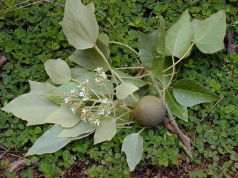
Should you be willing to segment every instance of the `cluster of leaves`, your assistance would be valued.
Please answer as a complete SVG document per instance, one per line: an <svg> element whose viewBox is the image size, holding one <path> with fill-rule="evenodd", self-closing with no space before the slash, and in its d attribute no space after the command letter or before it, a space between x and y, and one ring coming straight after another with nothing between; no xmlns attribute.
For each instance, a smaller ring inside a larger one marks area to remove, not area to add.
<svg viewBox="0 0 238 178"><path fill-rule="evenodd" d="M44 81L46 77L42 64L46 59L68 56L70 50L66 41L62 33L59 33L60 29L58 22L62 17L62 9L58 8L53 8L48 12L49 6L44 6L33 5L29 8L22 10L17 10L12 13L9 12L0 25L3 30L1 33L1 48L10 61L5 66L1 75L4 79L4 85L1 89L2 103L9 101L17 95L24 93L28 88L27 79L33 80ZM234 1L226 5L216 3L218 2L208 1L197 2L194 4L180 1L175 3L171 1L168 4L143 1L137 1L137 6L131 1L124 3L112 1L110 7L100 2L98 8L97 19L104 19L106 13L112 22L117 27L124 38L131 46L136 46L133 40L135 40L137 35L133 29L128 31L127 24L136 22L135 19L141 19L138 25L129 24L135 28L140 28L144 31L150 31L155 27L157 21L154 14L161 14L172 22L176 20L178 15L188 7L193 6L189 9L193 16L204 18L221 9L227 7L229 23L235 22L237 10L234 7ZM4 143L6 147L22 148L27 149L27 142L32 142L48 128L44 127L25 127L25 123L15 118L13 120L11 114L1 113L1 130L5 133L1 135L1 143ZM229 74L235 71L233 64L221 63L218 64L208 72L204 66L211 67L214 62L209 63L206 58L201 63L195 59L191 59L187 65L192 70L183 77L187 77L197 79L203 84L213 87L218 94L224 89L230 100L224 103L224 107L233 100L234 93L227 90L225 86L237 87L235 82L228 82L234 78L230 78L226 81L224 78L220 80L220 84L214 81L217 79L217 71L216 67L225 65L231 67ZM99 162L98 156L107 153L107 148L112 150L111 153L118 152L120 145L119 136L116 136L114 140L101 146L95 146L96 149L89 146L91 144L88 139L84 139L79 149L81 160L88 162L89 159ZM62 159L63 151L60 151L55 154L51 154L38 157L32 157L32 161L40 165L40 170L45 176L59 173L59 169L55 167L56 160ZM128 55L122 55L120 47L112 46L111 51L112 55L116 54L111 61L115 66L128 65L132 65L132 58L128 58ZM99 24L106 26L102 30L106 32L110 29L110 39L122 40L111 25L102 20ZM124 167L126 170L126 165L122 166L122 159L119 163L114 155L109 153L107 158L112 157L110 161L104 159L103 163L110 166L119 164L114 170L120 169ZM35 46L41 51L37 56L28 49ZM41 20L42 15L46 17L35 30L41 34L32 32ZM205 109L201 110L203 115L210 109L210 105L204 105ZM196 107L189 115L196 115L197 111L200 107ZM194 122L185 124L183 123L186 127L193 128ZM204 81L203 79L212 74L214 78ZM22 32L27 31L27 35L20 36ZM90 150L90 156L85 157L85 154ZM155 161L154 164L160 164L167 165L160 162ZM72 150L73 147L69 146L65 150ZM171 149L176 152L176 144ZM162 148L163 152L168 153L167 149ZM231 122L227 122L227 128L229 128ZM22 46L15 45L20 42ZM222 61L227 56L222 56ZM146 16L151 12L152 16ZM18 21L13 20L17 16ZM142 20L147 17L150 20ZM214 113L223 107L216 109ZM213 173L219 173L214 169ZM19 32L14 30L20 28ZM6 52L5 48L11 50ZM213 60L217 60L215 55ZM211 114L211 119L215 116ZM204 149L209 150L209 146ZM18 37L14 36L19 33ZM104 147L101 151L100 147ZM103 159L102 155L99 159ZM225 134L228 131L224 130ZM144 138L147 136L147 131ZM203 133L200 137L203 138ZM201 140L202 144L205 141ZM131 8L124 8L129 6ZM106 172L101 171L102 174ZM73 163L69 161L69 164Z"/></svg>

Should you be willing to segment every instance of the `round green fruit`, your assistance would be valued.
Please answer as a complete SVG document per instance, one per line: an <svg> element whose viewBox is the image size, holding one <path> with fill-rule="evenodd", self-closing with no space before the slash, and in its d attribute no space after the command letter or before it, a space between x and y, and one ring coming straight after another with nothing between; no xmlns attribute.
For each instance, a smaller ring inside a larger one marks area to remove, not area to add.
<svg viewBox="0 0 238 178"><path fill-rule="evenodd" d="M148 95L150 96L145 96L138 100L135 108L134 113L135 118L142 126L151 127L155 127L164 120L166 113L166 108L163 102L160 98L153 96L152 96Z"/></svg>

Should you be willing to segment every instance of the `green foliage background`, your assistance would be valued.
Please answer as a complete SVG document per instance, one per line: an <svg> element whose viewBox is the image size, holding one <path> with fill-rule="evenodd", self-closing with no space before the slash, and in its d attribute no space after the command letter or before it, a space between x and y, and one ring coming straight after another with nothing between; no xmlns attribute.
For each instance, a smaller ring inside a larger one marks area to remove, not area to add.
<svg viewBox="0 0 238 178"><path fill-rule="evenodd" d="M178 121L192 139L194 150L194 161L192 165L197 168L192 171L188 170L184 172L192 177L200 177L207 175L233 177L238 171L238 94L238 55L227 55L225 50L213 55L205 55L195 50L181 69L179 78L193 78L212 89L219 97L223 98L218 105L211 110L214 103L196 106L189 110L189 122ZM45 81L47 76L42 63L49 59L62 58L72 65L67 59L73 49L68 43L59 24L63 17L63 7L57 3L64 4L62 0L58 0L55 4L42 2L20 9L11 11L11 6L24 1L16 0L6 0L0 6L0 54L6 56L8 60L0 74L4 84L0 84L1 107L15 97L29 91L28 80ZM164 16L167 21L167 27L176 20L184 10L188 8L191 15L197 18L204 18L221 9L226 9L228 30L235 32L234 43L238 42L238 28L237 24L238 18L238 0L231 0L227 3L223 0L206 0L202 1L194 0L165 0L161 1L153 0L109 0L105 1L95 0L96 8L96 15L99 22L100 30L108 34L112 40L124 42L135 48L137 47L137 31L150 32L158 28L158 15ZM74 142L56 153L30 157L29 165L36 163L40 172L46 177L51 177L62 174L62 170L71 166L77 160L81 161L89 167L87 171L91 177L126 177L133 176L129 172L124 153L121 153L121 145L124 137L137 128L122 130L109 142L93 146L92 138L87 138ZM178 167L183 163L183 169L186 169L186 157L178 143L179 139L174 135L164 137L165 129L147 129L142 135L145 141L143 161L138 166L148 164L164 166L174 165ZM45 126L36 126L26 127L26 123L7 113L0 111L0 143L7 147L25 152L32 144L49 127ZM132 54L126 49L114 45L110 47L112 55L110 61L114 67L136 65ZM20 175L29 177L33 172L33 168L29 167L20 172ZM4 161L0 161L1 167L9 167ZM198 169L201 164L207 165L202 169ZM6 170L5 174L10 175Z"/></svg>

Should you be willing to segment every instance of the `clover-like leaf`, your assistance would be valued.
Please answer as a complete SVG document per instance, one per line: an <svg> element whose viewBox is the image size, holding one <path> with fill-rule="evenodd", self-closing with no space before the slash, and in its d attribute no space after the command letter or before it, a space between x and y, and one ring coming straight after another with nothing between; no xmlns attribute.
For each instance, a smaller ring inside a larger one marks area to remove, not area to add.
<svg viewBox="0 0 238 178"><path fill-rule="evenodd" d="M210 54L218 51L224 48L224 39L226 31L226 16L224 10L221 10L206 19L202 20L195 19L192 21L192 25L194 33L194 42L198 49L204 53L208 53Z"/></svg>
<svg viewBox="0 0 238 178"><path fill-rule="evenodd" d="M128 165L130 169L130 171L133 171L138 163L139 163L142 157L143 153L143 139L140 135L139 133L134 133L125 137L122 144L122 151L125 152L127 160Z"/></svg>
<svg viewBox="0 0 238 178"><path fill-rule="evenodd" d="M80 121L82 122L80 122L76 125L74 127L70 128L63 129L59 135L59 137L77 137L81 135L89 133L94 131L95 129L92 125L86 122Z"/></svg>
<svg viewBox="0 0 238 178"><path fill-rule="evenodd" d="M82 4L81 0L67 0L65 6L65 11L63 21L61 22L60 23L66 36L69 43L77 49L86 49L91 48L94 46L99 34L99 27L96 20L95 13L94 15L95 8L93 3L91 3L87 5L86 6Z"/></svg>
<svg viewBox="0 0 238 178"><path fill-rule="evenodd" d="M178 103L177 102L173 95L172 90L168 89L170 90L166 90L165 94L165 98L168 106L173 115L174 115L179 118L185 121L186 123L188 120L188 112L187 107L185 107L181 105Z"/></svg>
<svg viewBox="0 0 238 178"><path fill-rule="evenodd" d="M44 63L45 69L52 82L56 84L62 84L71 80L71 72L69 67L67 63L61 59L53 60L51 60L53 59L49 60Z"/></svg>
<svg viewBox="0 0 238 178"><path fill-rule="evenodd" d="M116 133L116 120L114 119L103 119L98 127L97 126L95 131L94 138L94 144L97 144L102 142L111 140L114 136Z"/></svg>
<svg viewBox="0 0 238 178"><path fill-rule="evenodd" d="M197 104L208 102L216 101L218 99L217 95L216 95L207 88L195 81L190 79L185 79L177 81L173 87L173 94L178 103L182 105L187 107L191 107Z"/></svg>
<svg viewBox="0 0 238 178"><path fill-rule="evenodd" d="M33 145L28 151L26 155L26 156L35 155L39 155L47 153L53 153L59 150L65 146L69 143L70 143L71 139L69 138L58 137L58 135L62 132L63 128L57 125L55 125L52 127L44 133L41 137L37 139Z"/></svg>
<svg viewBox="0 0 238 178"><path fill-rule="evenodd" d="M32 90L29 93L19 96L13 100L4 107L3 106L2 110L7 112L12 113L17 117L28 122L27 125L33 125L42 124L46 123L46 120L48 116L59 109L59 105L58 107L57 105L52 103L42 96L43 95L53 88L55 88L51 85L46 83L42 83L30 81L30 85Z"/></svg>
<svg viewBox="0 0 238 178"><path fill-rule="evenodd" d="M192 26L191 25L190 20L190 16L188 12L188 10L187 10L183 12L183 13L176 23L174 24L168 29L165 40L166 48L166 55L175 56L179 58L181 58L189 49L190 48L193 36Z"/></svg>
<svg viewBox="0 0 238 178"><path fill-rule="evenodd" d="M80 120L67 106L61 106L58 110L49 115L45 121L47 123L52 123L60 125L61 127L68 128L75 126Z"/></svg>
<svg viewBox="0 0 238 178"><path fill-rule="evenodd" d="M114 89L116 89L116 95L118 99L124 99L130 95L132 94L139 89L139 88L132 84L130 83L124 82L122 83Z"/></svg>

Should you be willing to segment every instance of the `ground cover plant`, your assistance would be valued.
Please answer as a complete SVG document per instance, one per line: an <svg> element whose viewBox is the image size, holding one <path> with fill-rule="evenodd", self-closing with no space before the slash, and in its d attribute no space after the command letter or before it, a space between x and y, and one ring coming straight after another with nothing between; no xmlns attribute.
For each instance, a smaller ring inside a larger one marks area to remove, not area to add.
<svg viewBox="0 0 238 178"><path fill-rule="evenodd" d="M164 163L160 160L162 159L159 159L161 162L162 165ZM164 164L166 162L165 160ZM162 155L164 154L159 154ZM99 153L99 152L98 151L98 153ZM176 154L176 153L175 152L175 154Z"/></svg>

